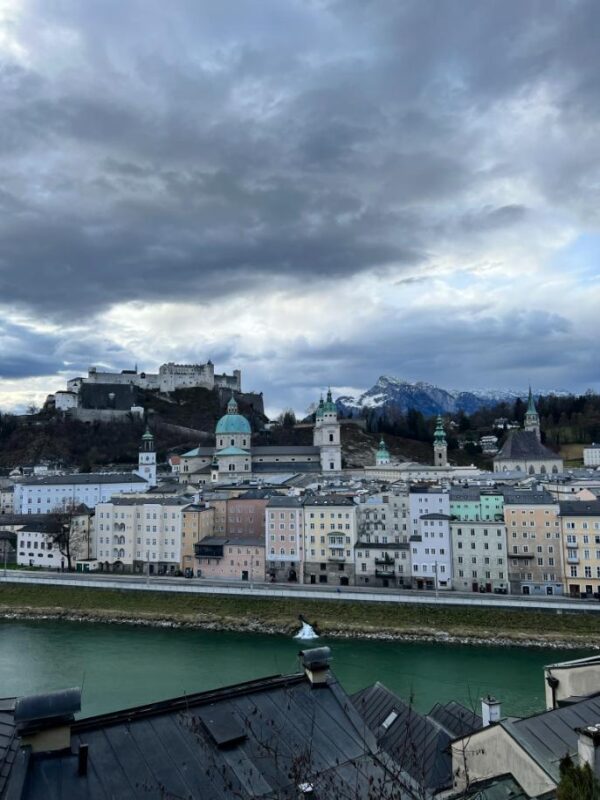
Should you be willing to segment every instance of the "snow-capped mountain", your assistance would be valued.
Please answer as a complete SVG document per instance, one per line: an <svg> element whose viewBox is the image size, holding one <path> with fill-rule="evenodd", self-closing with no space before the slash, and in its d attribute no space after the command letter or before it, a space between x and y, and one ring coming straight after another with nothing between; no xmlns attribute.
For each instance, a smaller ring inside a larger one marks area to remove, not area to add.
<svg viewBox="0 0 600 800"><path fill-rule="evenodd" d="M387 376L381 376L375 385L358 396L341 396L337 398L336 403L341 412L358 416L364 408L377 410L392 409L405 413L410 409L415 409L427 416L442 413L455 413L461 410L471 413L482 407L492 406L504 401L512 403L519 397L526 398L528 392L492 390L458 391L447 390L425 382L410 382Z"/></svg>

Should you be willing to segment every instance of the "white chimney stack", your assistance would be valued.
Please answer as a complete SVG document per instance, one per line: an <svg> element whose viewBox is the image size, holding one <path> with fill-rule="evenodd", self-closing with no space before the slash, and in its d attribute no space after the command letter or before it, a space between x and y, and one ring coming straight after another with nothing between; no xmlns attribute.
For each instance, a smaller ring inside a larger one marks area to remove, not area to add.
<svg viewBox="0 0 600 800"><path fill-rule="evenodd" d="M501 720L501 703L490 695L485 696L481 701L482 709L482 715L483 727L486 727Z"/></svg>
<svg viewBox="0 0 600 800"><path fill-rule="evenodd" d="M587 762L596 776L600 776L600 724L590 725L576 729L578 736L578 751L580 766L582 766Z"/></svg>

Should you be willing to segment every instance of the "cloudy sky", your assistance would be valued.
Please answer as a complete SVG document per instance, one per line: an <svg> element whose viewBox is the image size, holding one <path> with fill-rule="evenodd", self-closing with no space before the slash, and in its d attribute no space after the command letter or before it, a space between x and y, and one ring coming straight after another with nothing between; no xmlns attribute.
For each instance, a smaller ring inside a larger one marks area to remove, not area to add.
<svg viewBox="0 0 600 800"><path fill-rule="evenodd" d="M480 388L599 389L600 279L600 2L593 0L87 0L0 0L0 408L17 407L64 386L65 378L84 373L90 364L151 370L164 361L202 362L211 357L218 369L242 368L245 388L263 390L270 411L290 405L301 411L329 382L340 391L371 386L381 373L453 387Z"/></svg>

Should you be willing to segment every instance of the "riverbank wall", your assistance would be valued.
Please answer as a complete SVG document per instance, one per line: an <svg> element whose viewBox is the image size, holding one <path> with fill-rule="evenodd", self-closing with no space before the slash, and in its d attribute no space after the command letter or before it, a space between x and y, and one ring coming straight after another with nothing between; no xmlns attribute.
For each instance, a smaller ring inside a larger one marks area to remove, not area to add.
<svg viewBox="0 0 600 800"><path fill-rule="evenodd" d="M439 642L484 645L600 649L600 619L594 614L564 612L559 609L466 608L397 604L392 606L353 600L343 602L308 598L263 598L214 595L185 595L167 592L146 592L28 584L2 583L0 587L0 619L64 620L81 622L267 633L290 636L298 631L300 613L326 637Z"/></svg>

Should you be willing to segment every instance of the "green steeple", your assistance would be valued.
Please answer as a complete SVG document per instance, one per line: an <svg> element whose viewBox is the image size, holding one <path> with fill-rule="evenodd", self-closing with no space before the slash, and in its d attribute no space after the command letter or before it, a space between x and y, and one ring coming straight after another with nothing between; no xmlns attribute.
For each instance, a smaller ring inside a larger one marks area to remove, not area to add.
<svg viewBox="0 0 600 800"><path fill-rule="evenodd" d="M316 412L316 417L318 418L322 417L323 413L323 411L324 403L322 394L321 394L318 406Z"/></svg>
<svg viewBox="0 0 600 800"><path fill-rule="evenodd" d="M337 413L337 407L332 399L332 395L331 388L329 388L326 397L326 401L323 406L323 412L332 412Z"/></svg>
<svg viewBox="0 0 600 800"><path fill-rule="evenodd" d="M531 388L529 385L528 403L527 410L526 414L537 414L537 410L535 404Z"/></svg>
<svg viewBox="0 0 600 800"><path fill-rule="evenodd" d="M441 415L438 415L437 422L434 434L434 444L446 444L446 437L442 419Z"/></svg>
<svg viewBox="0 0 600 800"><path fill-rule="evenodd" d="M384 440L382 435L380 442L379 443L379 447L377 451L377 455L385 456L389 456L389 452L387 448Z"/></svg>

